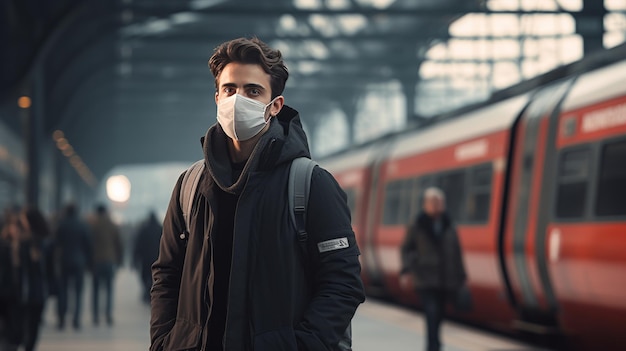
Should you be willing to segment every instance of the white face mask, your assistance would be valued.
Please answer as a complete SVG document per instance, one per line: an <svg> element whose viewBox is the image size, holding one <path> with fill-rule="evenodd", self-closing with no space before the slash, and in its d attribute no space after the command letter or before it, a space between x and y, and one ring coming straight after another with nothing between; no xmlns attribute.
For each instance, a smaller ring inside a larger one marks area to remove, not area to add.
<svg viewBox="0 0 626 351"><path fill-rule="evenodd" d="M232 139L240 141L244 141L250 139L260 133L270 120L265 118L266 110L274 101L273 99L269 104L265 105L261 102L238 94L235 94L219 100L217 108L217 119L225 133Z"/></svg>

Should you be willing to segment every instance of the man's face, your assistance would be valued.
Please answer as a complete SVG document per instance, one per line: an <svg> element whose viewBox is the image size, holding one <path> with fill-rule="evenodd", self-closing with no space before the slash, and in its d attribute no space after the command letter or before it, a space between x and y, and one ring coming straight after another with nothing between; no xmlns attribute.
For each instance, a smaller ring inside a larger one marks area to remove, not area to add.
<svg viewBox="0 0 626 351"><path fill-rule="evenodd" d="M228 97L232 95L237 94L268 104L271 100L272 93L270 83L271 77L259 65L253 64L245 64L233 62L225 66L218 78L218 90L216 93L215 100L217 104L220 99ZM269 119L269 115L276 115L280 109L273 104L269 109L270 113L265 117Z"/></svg>
<svg viewBox="0 0 626 351"><path fill-rule="evenodd" d="M445 210L445 200L442 199L436 196L431 196L424 199L423 209L425 213L432 217L437 217L441 215Z"/></svg>

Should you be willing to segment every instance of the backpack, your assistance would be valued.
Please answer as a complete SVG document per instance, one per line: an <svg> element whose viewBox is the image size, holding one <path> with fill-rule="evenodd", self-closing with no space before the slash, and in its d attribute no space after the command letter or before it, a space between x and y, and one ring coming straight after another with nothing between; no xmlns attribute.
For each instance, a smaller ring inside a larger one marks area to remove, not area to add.
<svg viewBox="0 0 626 351"><path fill-rule="evenodd" d="M288 188L288 198L291 220L297 231L298 240L302 253L302 257L306 260L308 253L307 246L308 234L306 230L306 211L308 203L310 186L313 169L317 166L317 163L306 157L301 157L293 160L290 168ZM198 185L202 174L205 167L204 160L199 160L189 167L182 180L179 200L185 223L185 231L180 234L180 238L186 240L189 231L194 200ZM351 324L349 324L337 346L337 351L351 351L352 339Z"/></svg>

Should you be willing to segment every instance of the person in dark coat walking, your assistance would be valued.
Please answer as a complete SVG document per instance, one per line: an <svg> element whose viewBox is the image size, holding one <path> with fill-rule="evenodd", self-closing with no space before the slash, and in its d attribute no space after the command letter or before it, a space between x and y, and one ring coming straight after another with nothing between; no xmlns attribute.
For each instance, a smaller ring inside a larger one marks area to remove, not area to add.
<svg viewBox="0 0 626 351"><path fill-rule="evenodd" d="M17 350L22 341L23 335L23 321L21 308L21 284L19 271L20 243L21 233L23 229L19 220L19 216L17 211L7 210L3 220L3 225L0 232L0 350L7 351L13 351Z"/></svg>
<svg viewBox="0 0 626 351"><path fill-rule="evenodd" d="M195 350L228 351L323 351L336 350L358 306L364 299L364 290L360 276L359 251L352 228L345 194L330 174L320 167L315 167L311 179L306 228L307 232L306 249L301 251L298 233L290 220L287 190L291 161L299 157L310 157L307 141L297 111L285 105L282 94L288 75L279 52L257 39L240 38L221 44L208 62L216 82L217 123L208 130L203 141L205 170L201 175L187 233L179 199L183 175L175 186L164 223L159 256L153 267L154 285L152 289L151 351Z"/></svg>
<svg viewBox="0 0 626 351"><path fill-rule="evenodd" d="M439 333L445 310L446 302L455 295L465 284L466 276L459 239L454 224L445 211L445 195L440 189L433 187L425 190L422 211L408 230L401 248L402 265L401 278L401 285L405 288L414 288L418 291L426 317L427 335L427 351L437 351L441 349L440 337Z"/></svg>
<svg viewBox="0 0 626 351"><path fill-rule="evenodd" d="M152 276L151 267L158 257L160 240L163 229L154 212L151 212L147 219L139 229L135 242L133 253L133 258L134 266L138 269L143 288L142 300L148 304L150 301L150 292L152 285Z"/></svg>
<svg viewBox="0 0 626 351"><path fill-rule="evenodd" d="M38 209L30 207L23 210L20 217L23 230L21 234L20 245L19 271L21 286L21 302L20 306L22 318L23 338L22 342L25 351L33 351L37 342L43 312L49 289L47 276L48 270L46 265L51 261L47 258L51 255L52 248L49 227L46 219Z"/></svg>
<svg viewBox="0 0 626 351"><path fill-rule="evenodd" d="M65 214L63 219L59 223L56 233L56 246L59 259L60 272L60 276L57 306L58 320L58 325L59 329L64 329L65 325L65 319L68 307L68 292L70 283L73 287L74 297L73 326L76 330L80 328L83 296L84 277L87 267L91 265L92 257L92 237L88 226L86 222L79 218L78 211L75 205L70 204L65 209Z"/></svg>

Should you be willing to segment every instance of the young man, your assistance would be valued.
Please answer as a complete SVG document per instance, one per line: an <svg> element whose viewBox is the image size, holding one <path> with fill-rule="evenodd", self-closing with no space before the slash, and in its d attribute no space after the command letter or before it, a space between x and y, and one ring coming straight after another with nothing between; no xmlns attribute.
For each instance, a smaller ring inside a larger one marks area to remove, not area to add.
<svg viewBox="0 0 626 351"><path fill-rule="evenodd" d="M292 350L326 351L335 350L357 307L364 299L358 257L359 253L351 226L345 195L329 173L318 167L313 170L307 213L307 254L300 250L296 229L290 220L287 190L291 160L300 157L311 157L297 111L285 105L282 94L288 75L280 53L259 40L240 38L221 44L208 62L216 83L217 123L208 130L202 141L205 158L205 169L200 179L187 234L179 200L183 175L179 180L173 193L165 220L159 256L153 267L151 350L261 351ZM348 245L331 245L340 240Z"/></svg>
<svg viewBox="0 0 626 351"><path fill-rule="evenodd" d="M422 211L408 230L401 251L403 265L401 273L401 283L404 288L415 288L420 296L427 322L427 351L439 351L441 347L439 331L444 315L446 303L449 297L453 297L465 283L466 275L459 241L455 226L446 213L445 200L445 195L440 189L432 187L425 190Z"/></svg>

